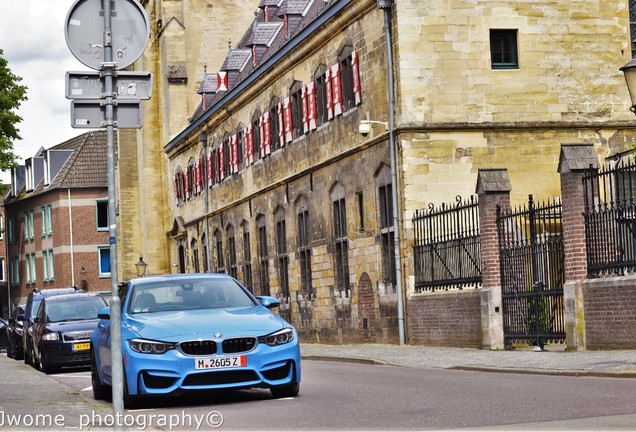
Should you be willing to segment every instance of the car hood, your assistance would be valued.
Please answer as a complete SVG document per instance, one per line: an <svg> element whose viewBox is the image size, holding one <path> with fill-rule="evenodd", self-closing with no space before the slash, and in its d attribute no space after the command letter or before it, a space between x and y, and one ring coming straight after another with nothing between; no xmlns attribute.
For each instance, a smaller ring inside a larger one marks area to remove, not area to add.
<svg viewBox="0 0 636 432"><path fill-rule="evenodd" d="M222 338L242 336L263 336L281 329L287 325L283 319L260 306L242 308L207 309L184 311L174 311L134 314L126 316L122 324L141 338L168 341L178 341L186 339L199 339Z"/></svg>
<svg viewBox="0 0 636 432"><path fill-rule="evenodd" d="M67 333L77 331L86 331L95 329L97 327L99 320L97 319L90 320L72 321L67 321L55 323L50 323L45 326L51 332L58 332Z"/></svg>

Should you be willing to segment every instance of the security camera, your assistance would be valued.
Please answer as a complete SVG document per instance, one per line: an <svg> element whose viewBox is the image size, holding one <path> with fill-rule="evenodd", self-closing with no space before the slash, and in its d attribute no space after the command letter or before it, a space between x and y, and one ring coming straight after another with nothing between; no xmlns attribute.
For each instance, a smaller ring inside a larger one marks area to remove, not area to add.
<svg viewBox="0 0 636 432"><path fill-rule="evenodd" d="M364 122L364 121L360 123L359 128L359 133L364 137L366 137L371 131L371 124L368 122Z"/></svg>

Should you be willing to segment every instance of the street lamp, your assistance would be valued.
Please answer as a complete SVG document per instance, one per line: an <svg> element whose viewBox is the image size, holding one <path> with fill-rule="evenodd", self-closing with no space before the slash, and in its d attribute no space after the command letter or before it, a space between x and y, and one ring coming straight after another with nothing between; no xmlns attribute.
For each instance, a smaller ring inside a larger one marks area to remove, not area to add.
<svg viewBox="0 0 636 432"><path fill-rule="evenodd" d="M139 262L135 264L137 271L137 275L138 277L142 277L145 276L147 264L143 261L143 257L141 255L139 258Z"/></svg>
<svg viewBox="0 0 636 432"><path fill-rule="evenodd" d="M618 70L622 71L624 74L628 90L630 95L631 101L631 105L630 110L636 114L636 58L632 58L627 64Z"/></svg>
<svg viewBox="0 0 636 432"><path fill-rule="evenodd" d="M82 290L86 291L88 287L86 277L87 272L83 266L82 267L80 272L81 278L81 286Z"/></svg>

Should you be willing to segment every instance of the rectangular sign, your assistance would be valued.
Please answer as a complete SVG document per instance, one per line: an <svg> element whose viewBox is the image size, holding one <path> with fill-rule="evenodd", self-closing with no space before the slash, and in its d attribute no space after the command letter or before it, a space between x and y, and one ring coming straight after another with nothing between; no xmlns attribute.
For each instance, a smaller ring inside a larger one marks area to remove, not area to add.
<svg viewBox="0 0 636 432"><path fill-rule="evenodd" d="M105 107L102 101L96 100L92 100L82 101L78 100L71 102L71 126L74 128L96 129L104 127L105 115ZM120 129L129 128L142 128L142 123L141 110L139 101L120 101L113 107L113 126Z"/></svg>
<svg viewBox="0 0 636 432"><path fill-rule="evenodd" d="M118 100L145 100L150 99L152 91L152 76L149 72L129 71L116 71L113 80L113 95ZM66 73L66 98L76 100L96 100L105 98L105 86L104 79L98 71L76 72L70 71Z"/></svg>

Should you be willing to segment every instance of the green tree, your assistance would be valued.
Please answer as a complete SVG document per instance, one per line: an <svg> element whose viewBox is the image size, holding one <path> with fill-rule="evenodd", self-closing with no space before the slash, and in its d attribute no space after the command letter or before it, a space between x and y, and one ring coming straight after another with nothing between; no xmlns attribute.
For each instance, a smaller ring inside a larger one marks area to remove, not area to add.
<svg viewBox="0 0 636 432"><path fill-rule="evenodd" d="M13 141L21 139L19 129L15 126L23 120L16 112L22 102L27 100L27 87L20 84L22 78L12 73L8 65L8 61L4 58L2 49L0 49L0 171L6 171L17 166L17 157L13 151Z"/></svg>

